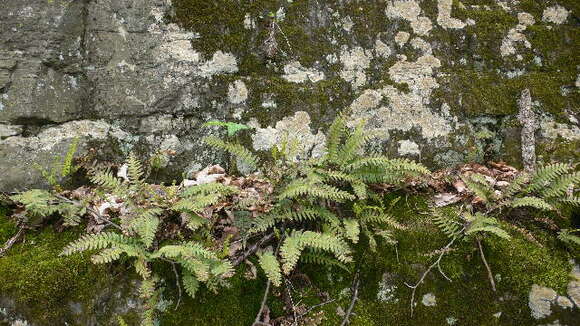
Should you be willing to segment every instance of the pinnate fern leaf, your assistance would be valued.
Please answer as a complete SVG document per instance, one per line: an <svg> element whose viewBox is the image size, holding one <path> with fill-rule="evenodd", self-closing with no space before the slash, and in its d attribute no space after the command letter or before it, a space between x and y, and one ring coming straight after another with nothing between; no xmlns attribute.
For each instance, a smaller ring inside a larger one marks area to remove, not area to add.
<svg viewBox="0 0 580 326"><path fill-rule="evenodd" d="M269 280L271 281L274 286L279 287L281 284L282 276L279 263L277 259L271 251L267 251L259 255L259 263L261 267L264 271Z"/></svg>

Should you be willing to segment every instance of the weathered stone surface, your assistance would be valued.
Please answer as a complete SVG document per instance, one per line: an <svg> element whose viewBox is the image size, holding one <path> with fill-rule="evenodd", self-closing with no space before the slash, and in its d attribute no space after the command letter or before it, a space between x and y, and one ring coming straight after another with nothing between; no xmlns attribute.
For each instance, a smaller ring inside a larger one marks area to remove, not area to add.
<svg viewBox="0 0 580 326"><path fill-rule="evenodd" d="M251 1L218 0L210 2L198 0L5 0L0 15L0 122L2 126L0 174L11 176L0 181L0 191L41 184L40 174L32 168L34 161L46 167L49 157L63 155L67 144L56 145L42 153L27 149L45 129L57 129L69 122L88 121L108 123L125 135L104 147L92 142L97 151L105 149L119 159L131 149L147 155L169 148L177 154L167 159L167 176L179 176L184 169L200 168L221 157L202 144L200 138L215 129L202 129L201 124L209 120L257 121L263 142L274 142L282 131L275 124L301 110L309 114L311 133L322 139L324 128L340 110L348 110L353 123L366 119L369 131L378 133L375 149L395 155L411 155L434 168L469 161L500 159L521 166L521 125L517 118L518 100L523 89L530 89L531 109L537 114L536 151L537 162L578 160L580 142L578 73L578 6L576 1L426 1L410 0L324 1ZM279 131L267 141L268 126ZM27 162L18 169L12 166L15 162Z"/></svg>

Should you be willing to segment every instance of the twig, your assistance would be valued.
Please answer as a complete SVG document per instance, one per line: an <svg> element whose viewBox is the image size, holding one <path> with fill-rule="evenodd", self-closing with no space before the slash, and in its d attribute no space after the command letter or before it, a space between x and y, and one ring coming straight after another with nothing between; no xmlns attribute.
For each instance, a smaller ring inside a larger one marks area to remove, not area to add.
<svg viewBox="0 0 580 326"><path fill-rule="evenodd" d="M176 279L176 283L178 290L178 299L177 303L175 307L175 311L179 307L182 295L182 290L181 288L179 275L176 268L176 264L175 262L171 262L172 266Z"/></svg>
<svg viewBox="0 0 580 326"><path fill-rule="evenodd" d="M260 308L256 316L254 323L252 324L253 326L262 325L270 325L260 321L262 313L266 304L266 303L270 289L270 285L271 283L269 279L268 279L266 284L266 288L264 294L261 304Z"/></svg>
<svg viewBox="0 0 580 326"><path fill-rule="evenodd" d="M423 282L425 278L434 267L437 266L440 272L447 280L451 282L451 281L442 271L440 264L442 258L448 251L448 250L457 238L455 237L440 251L442 251L437 260L432 264L428 268L422 275L418 282L414 286L405 283L406 286L413 289L410 303L411 317L413 316L414 306L414 300L417 287ZM463 230L459 231L463 233Z"/></svg>
<svg viewBox="0 0 580 326"><path fill-rule="evenodd" d="M244 253L233 261L232 264L234 267L240 264L250 256L257 252L263 244L270 240L274 235L275 234L272 233L268 234L248 248Z"/></svg>
<svg viewBox="0 0 580 326"><path fill-rule="evenodd" d="M481 242L479 238L478 237L477 241L479 249L480 254L483 262L487 270L489 280L491 284L492 288L493 291L496 292L496 288L492 272L487 262L483 251Z"/></svg>
<svg viewBox="0 0 580 326"><path fill-rule="evenodd" d="M293 326L296 326L297 324L297 318L295 306L290 288L291 286L292 288L292 284L285 278L286 289L287 291L290 302L292 312L293 316ZM290 283L290 287L288 286Z"/></svg>
<svg viewBox="0 0 580 326"><path fill-rule="evenodd" d="M301 319L302 318L315 309L320 307L331 303L335 301L336 301L336 299L332 299L315 305L309 308L303 313L297 316L297 319Z"/></svg>
<svg viewBox="0 0 580 326"><path fill-rule="evenodd" d="M103 221L109 225L114 227L121 231L123 231L122 227L106 218L99 214L100 213L93 208L89 206L87 206L87 211L91 212L96 218L99 222L101 220ZM78 201L75 201L68 198L64 196L57 194L56 197L67 202L75 205L79 206L82 204Z"/></svg>
<svg viewBox="0 0 580 326"><path fill-rule="evenodd" d="M26 227L21 227L18 231L14 236L7 240L4 246L5 247L0 248L0 257L2 257L14 244L20 240L24 234L26 229Z"/></svg>
<svg viewBox="0 0 580 326"><path fill-rule="evenodd" d="M358 299L358 294L360 283L360 269L356 273L352 287L353 293L352 297L351 302L347 310L344 318L341 324L341 326L346 326L349 322L350 315L351 315L355 304Z"/></svg>

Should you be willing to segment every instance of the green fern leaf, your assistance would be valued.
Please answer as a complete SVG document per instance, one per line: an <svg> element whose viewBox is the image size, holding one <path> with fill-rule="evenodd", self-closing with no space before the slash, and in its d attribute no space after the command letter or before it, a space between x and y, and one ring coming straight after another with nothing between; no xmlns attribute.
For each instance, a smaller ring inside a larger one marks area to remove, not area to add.
<svg viewBox="0 0 580 326"><path fill-rule="evenodd" d="M274 286L278 287L281 286L282 276L280 268L278 261L272 252L267 251L259 255L259 264L266 274L268 278Z"/></svg>
<svg viewBox="0 0 580 326"><path fill-rule="evenodd" d="M228 142L226 142L214 136L209 136L202 139L205 143L213 147L221 149L235 156L242 161L252 168L256 168L258 163L258 158L250 151L243 146L242 145Z"/></svg>
<svg viewBox="0 0 580 326"><path fill-rule="evenodd" d="M518 198L512 201L510 205L510 206L514 208L523 207L530 207L542 210L553 210L554 208L549 204L543 200L539 198L535 197L521 197L523 198Z"/></svg>
<svg viewBox="0 0 580 326"><path fill-rule="evenodd" d="M186 269L182 269L182 281L186 292L191 298L195 298L195 296L199 288L199 282L197 278L190 272Z"/></svg>

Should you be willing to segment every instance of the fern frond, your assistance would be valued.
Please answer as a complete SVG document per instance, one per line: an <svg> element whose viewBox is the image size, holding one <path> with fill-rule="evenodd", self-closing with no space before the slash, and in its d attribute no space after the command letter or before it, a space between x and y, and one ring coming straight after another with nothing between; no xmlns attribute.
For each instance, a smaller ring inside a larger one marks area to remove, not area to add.
<svg viewBox="0 0 580 326"><path fill-rule="evenodd" d="M483 175L476 173L466 176L462 176L461 178L469 190L475 194L478 197L482 199L484 203L487 203L494 198L494 190L490 183L487 181Z"/></svg>
<svg viewBox="0 0 580 326"><path fill-rule="evenodd" d="M186 269L182 269L182 282L184 286L184 288L186 292L191 298L195 298L195 296L199 288L199 282L197 278L190 272Z"/></svg>
<svg viewBox="0 0 580 326"><path fill-rule="evenodd" d="M569 197L563 198L558 200L559 202L567 205L572 206L580 207L580 196L576 196L574 197Z"/></svg>
<svg viewBox="0 0 580 326"><path fill-rule="evenodd" d="M184 198L175 203L172 207L173 210L181 212L199 212L208 207L217 204L220 200L220 194L212 194L205 195L200 195L193 197Z"/></svg>
<svg viewBox="0 0 580 326"><path fill-rule="evenodd" d="M213 183L208 183L204 184L191 186L186 188L182 191L182 196L187 198L199 195L203 195L218 194L223 196L227 196L235 194L239 192L238 188L232 186L228 186L221 183L215 182L211 182Z"/></svg>
<svg viewBox="0 0 580 326"><path fill-rule="evenodd" d="M465 235L470 235L478 233L489 233L495 235L499 237L508 240L512 238L506 231L502 229L498 221L494 218L486 216L483 214L478 212L474 215L466 214L466 217L469 223L469 224L465 231Z"/></svg>
<svg viewBox="0 0 580 326"><path fill-rule="evenodd" d="M552 198L561 197L565 196L570 187L575 185L580 184L580 171L578 171L570 174L566 174L562 176L547 187L541 189L540 192L541 195L546 198Z"/></svg>
<svg viewBox="0 0 580 326"><path fill-rule="evenodd" d="M78 239L70 243L65 247L60 255L69 255L73 253L78 252L89 250L102 249L106 248L112 245L120 244L124 245L129 244L135 244L135 240L120 234L109 232L103 232L98 234L91 234L85 235Z"/></svg>
<svg viewBox="0 0 580 326"><path fill-rule="evenodd" d="M571 170L570 164L558 163L547 165L536 170L532 175L530 184L527 189L529 191L535 191L543 188L547 186L559 177L567 173Z"/></svg>
<svg viewBox="0 0 580 326"><path fill-rule="evenodd" d="M339 153L338 150L344 136L345 138L346 124L345 119L342 115L338 115L334 120L329 129L326 141L327 159L332 162L337 161Z"/></svg>
<svg viewBox="0 0 580 326"><path fill-rule="evenodd" d="M562 229L558 234L558 239L567 244L572 245L580 246L580 237L572 233L576 232L580 232L580 229L571 230L567 229Z"/></svg>
<svg viewBox="0 0 580 326"><path fill-rule="evenodd" d="M283 270L285 274L289 274L293 269L298 261L303 250L307 247L323 250L333 253L336 258L343 263L351 261L350 253L351 253L349 246L341 239L331 234L326 234L309 231L293 231L284 241L280 249L281 256L283 261Z"/></svg>
<svg viewBox="0 0 580 326"><path fill-rule="evenodd" d="M79 138L75 137L72 141L63 160L63 161L61 169L61 177L66 177L70 175L76 171L77 169L74 164L74 157L76 153L78 146L79 142Z"/></svg>
<svg viewBox="0 0 580 326"><path fill-rule="evenodd" d="M136 273L142 277L142 279L147 279L151 278L151 270L148 265L148 263L143 257L139 257L135 260L134 265Z"/></svg>
<svg viewBox="0 0 580 326"><path fill-rule="evenodd" d="M358 222L356 220L352 219L347 219L343 220L346 236L346 237L354 243L358 243L360 231L360 227Z"/></svg>
<svg viewBox="0 0 580 326"><path fill-rule="evenodd" d="M228 142L226 142L214 136L209 136L202 139L205 143L213 147L221 149L235 156L247 164L252 168L256 167L258 162L258 158L250 151L242 145Z"/></svg>
<svg viewBox="0 0 580 326"><path fill-rule="evenodd" d="M281 284L282 276L279 264L277 259L272 252L267 251L259 255L259 263L261 267L264 271L268 278L274 286L279 287Z"/></svg>
<svg viewBox="0 0 580 326"><path fill-rule="evenodd" d="M364 122L360 122L355 128L347 137L343 145L338 151L338 159L339 163L346 163L350 161L358 155L359 155L363 148L366 143L373 138L371 134L365 132L364 127Z"/></svg>
<svg viewBox="0 0 580 326"><path fill-rule="evenodd" d="M510 204L510 206L514 208L523 207L530 207L542 210L553 210L554 208L549 204L543 200L537 197L533 197L529 196L527 197L517 198L513 200Z"/></svg>
<svg viewBox="0 0 580 326"><path fill-rule="evenodd" d="M127 167L127 176L129 180L132 184L137 184L141 182L144 175L144 171L143 167L141 163L137 157L133 152L131 152L128 157L126 161Z"/></svg>
<svg viewBox="0 0 580 326"><path fill-rule="evenodd" d="M315 250L310 250L302 253L299 260L306 264L313 264L326 266L331 267L337 267L349 273L351 272L347 265L341 262L337 261L337 259L329 256L323 252Z"/></svg>
<svg viewBox="0 0 580 326"><path fill-rule="evenodd" d="M305 179L299 179L290 183L282 192L279 196L279 200L287 199L291 199L303 196L308 196L323 199L332 200L338 202L343 202L349 200L354 200L355 196L347 192L326 184L318 183L312 183Z"/></svg>
<svg viewBox="0 0 580 326"><path fill-rule="evenodd" d="M455 209L451 208L443 208L441 209L433 210L433 222L449 239L460 238L462 237L462 233L463 225L460 217L457 213Z"/></svg>
<svg viewBox="0 0 580 326"><path fill-rule="evenodd" d="M26 210L31 213L38 216L43 216L43 217L51 215L58 210L58 206L52 205L52 203L57 200L51 193L45 190L37 189L33 189L16 195L10 196L13 201L21 203L25 206Z"/></svg>
<svg viewBox="0 0 580 326"><path fill-rule="evenodd" d="M154 241L156 232L160 222L159 218L155 217L140 217L131 221L131 226L137 233L141 239L145 247L150 247Z"/></svg>
<svg viewBox="0 0 580 326"><path fill-rule="evenodd" d="M523 189L524 185L528 182L529 182L530 176L525 172L523 172L518 175L502 193L502 198L509 200L515 195Z"/></svg>
<svg viewBox="0 0 580 326"><path fill-rule="evenodd" d="M103 170L97 171L90 177L90 181L95 184L107 190L114 191L122 188L122 181L114 175L110 169Z"/></svg>
<svg viewBox="0 0 580 326"><path fill-rule="evenodd" d="M210 121L205 123L204 122L203 126L215 126L226 127L227 129L228 136L232 137L233 136L238 132L242 130L249 129L252 127L242 124L231 122L214 121Z"/></svg>
<svg viewBox="0 0 580 326"><path fill-rule="evenodd" d="M124 251L122 249L118 248L114 247L116 248L108 248L103 250L99 253L91 257L91 261L95 264L99 264L108 263L119 259L121 255Z"/></svg>

